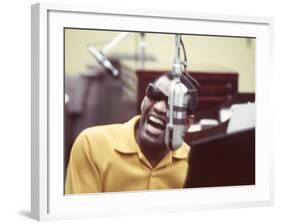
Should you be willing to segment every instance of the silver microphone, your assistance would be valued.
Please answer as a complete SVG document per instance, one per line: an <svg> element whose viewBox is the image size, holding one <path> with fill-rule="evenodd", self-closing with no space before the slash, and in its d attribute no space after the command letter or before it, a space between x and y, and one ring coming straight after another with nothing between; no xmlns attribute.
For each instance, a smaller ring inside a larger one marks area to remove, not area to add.
<svg viewBox="0 0 281 224"><path fill-rule="evenodd" d="M188 96L188 90L186 86L181 82L180 78L182 75L182 65L180 59L180 44L181 36L178 34L176 34L175 43L176 48L175 49L175 56L174 60L173 65L172 79L170 89L168 100L168 105L167 118L168 122L166 126L165 137L165 144L170 150L174 150L180 147L183 143L183 139L185 132L185 126L187 114L186 115Z"/></svg>
<svg viewBox="0 0 281 224"><path fill-rule="evenodd" d="M118 69L116 69L104 54L95 48L91 46L88 49L89 51L97 60L102 66L109 70L114 77L118 77L119 76L119 72Z"/></svg>
<svg viewBox="0 0 281 224"><path fill-rule="evenodd" d="M172 80L171 87L168 100L168 109L167 114L168 122L166 127L165 138L165 143L168 148L172 150L174 150L178 148L183 144L183 140L185 132L186 116L187 105L188 95L187 96L188 91L187 87L183 84L181 83L179 78L177 78Z"/></svg>

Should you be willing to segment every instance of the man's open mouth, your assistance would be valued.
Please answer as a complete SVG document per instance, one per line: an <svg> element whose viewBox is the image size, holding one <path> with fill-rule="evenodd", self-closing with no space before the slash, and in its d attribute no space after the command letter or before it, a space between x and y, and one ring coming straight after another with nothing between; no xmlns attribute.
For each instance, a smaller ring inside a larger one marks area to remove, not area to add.
<svg viewBox="0 0 281 224"><path fill-rule="evenodd" d="M149 115L147 121L148 125L153 126L151 127L159 130L164 131L166 127L166 122L161 118L153 115Z"/></svg>

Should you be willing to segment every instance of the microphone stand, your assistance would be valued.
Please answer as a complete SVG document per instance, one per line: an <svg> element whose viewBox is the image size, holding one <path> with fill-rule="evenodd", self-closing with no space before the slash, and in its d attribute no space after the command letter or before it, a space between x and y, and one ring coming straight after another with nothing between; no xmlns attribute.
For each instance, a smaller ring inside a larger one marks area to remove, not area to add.
<svg viewBox="0 0 281 224"><path fill-rule="evenodd" d="M175 39L175 56L173 64L173 71L172 75L173 74L175 78L178 78L182 73L182 69L180 57L180 53L181 39L181 34L176 34Z"/></svg>

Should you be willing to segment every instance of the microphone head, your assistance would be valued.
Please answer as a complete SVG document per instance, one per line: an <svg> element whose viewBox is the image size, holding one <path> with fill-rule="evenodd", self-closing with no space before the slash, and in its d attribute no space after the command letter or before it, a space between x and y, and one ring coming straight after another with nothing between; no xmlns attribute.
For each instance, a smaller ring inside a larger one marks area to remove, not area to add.
<svg viewBox="0 0 281 224"><path fill-rule="evenodd" d="M88 49L90 53L94 56L100 65L108 70L115 78L119 76L119 70L114 67L113 65L105 55L101 52L95 48L91 46Z"/></svg>
<svg viewBox="0 0 281 224"><path fill-rule="evenodd" d="M186 116L187 116L186 112L187 108L188 90L186 86L182 83L181 83L179 79L173 79L171 84L170 95L169 93L168 103L168 107L167 116L168 122L166 127L165 138L165 143L167 147L171 150L174 150L180 147L183 143L183 138L185 130Z"/></svg>

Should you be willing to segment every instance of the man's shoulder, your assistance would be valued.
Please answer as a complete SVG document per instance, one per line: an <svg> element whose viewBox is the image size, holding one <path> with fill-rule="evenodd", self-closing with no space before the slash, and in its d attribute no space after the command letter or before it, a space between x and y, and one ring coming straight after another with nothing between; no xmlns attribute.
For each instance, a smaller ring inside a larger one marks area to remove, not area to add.
<svg viewBox="0 0 281 224"><path fill-rule="evenodd" d="M86 136L86 137L91 139L92 138L96 138L94 139L101 138L108 138L113 137L121 131L123 124L110 124L108 125L101 125L90 127L84 130L83 130L81 134Z"/></svg>
<svg viewBox="0 0 281 224"><path fill-rule="evenodd" d="M91 153L102 151L108 153L120 145L120 141L122 144L126 144L132 141L134 126L138 118L137 116L127 122L123 123L105 125L101 125L87 128L81 132L78 138L79 140L77 141L81 142L89 147L91 151L94 151ZM98 149L102 148L102 150Z"/></svg>
<svg viewBox="0 0 281 224"><path fill-rule="evenodd" d="M116 141L118 138L118 133L120 133L122 126L122 124L111 124L109 125L104 125L91 127L87 128L81 132L78 138L80 140L78 140L81 144L85 144L87 147L83 149L87 151L90 151L88 152L91 158L93 158L97 164L102 164L106 163L107 159L113 155L116 143Z"/></svg>
<svg viewBox="0 0 281 224"><path fill-rule="evenodd" d="M139 116L134 116L133 118L126 122L122 123L111 124L105 125L99 125L85 129L82 133L88 137L93 137L93 135L96 139L97 137L106 138L114 137L122 133L125 134L132 131L133 130L136 123L139 119Z"/></svg>

